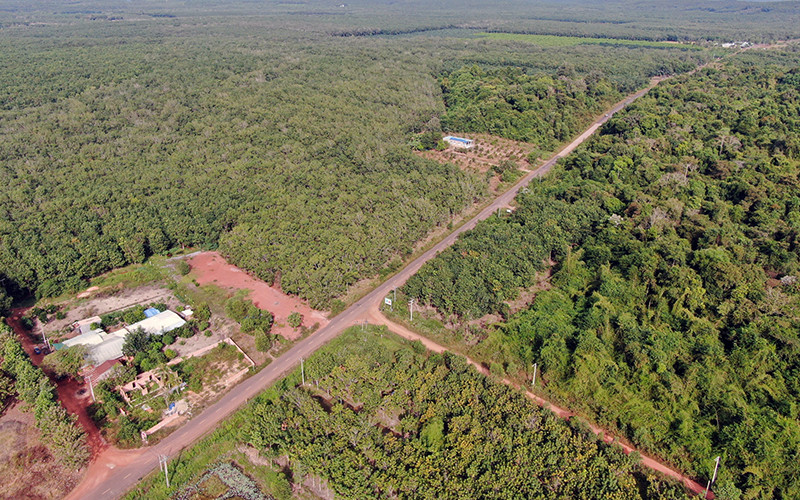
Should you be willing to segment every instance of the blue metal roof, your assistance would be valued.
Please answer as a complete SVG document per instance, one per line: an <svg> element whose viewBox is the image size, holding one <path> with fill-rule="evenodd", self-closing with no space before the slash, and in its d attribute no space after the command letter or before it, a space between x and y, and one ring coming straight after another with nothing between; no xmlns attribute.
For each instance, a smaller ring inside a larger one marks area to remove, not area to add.
<svg viewBox="0 0 800 500"><path fill-rule="evenodd" d="M451 140L465 143L469 143L473 142L472 140L458 137L452 136L448 136L443 139L447 140Z"/></svg>
<svg viewBox="0 0 800 500"><path fill-rule="evenodd" d="M144 311L144 313L146 318L149 318L157 315L161 313L162 312L155 308L149 308Z"/></svg>

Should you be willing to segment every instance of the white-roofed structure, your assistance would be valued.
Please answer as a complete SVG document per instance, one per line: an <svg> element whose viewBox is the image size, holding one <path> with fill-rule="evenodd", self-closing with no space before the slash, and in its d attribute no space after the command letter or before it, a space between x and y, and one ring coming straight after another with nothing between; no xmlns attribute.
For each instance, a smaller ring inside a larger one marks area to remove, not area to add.
<svg viewBox="0 0 800 500"><path fill-rule="evenodd" d="M141 329L149 335L162 335L185 325L186 321L173 311L168 310L111 333L107 333L100 328L77 336L63 342L63 347L67 348L76 345L85 345L89 347L89 358L93 364L98 365L108 361L123 357L122 349L126 336L131 332Z"/></svg>
<svg viewBox="0 0 800 500"><path fill-rule="evenodd" d="M140 328L150 335L163 335L163 334L181 327L187 322L173 311L167 310L151 317L130 325L124 329L130 332L140 329Z"/></svg>
<svg viewBox="0 0 800 500"><path fill-rule="evenodd" d="M89 357L96 366L108 361L120 358L123 356L122 350L128 330L122 329L107 335L102 343L97 344L91 347L89 353Z"/></svg>
<svg viewBox="0 0 800 500"><path fill-rule="evenodd" d="M102 329L96 329L81 334L63 342L64 347L70 347L76 345L80 345L93 346L102 343L108 334Z"/></svg>

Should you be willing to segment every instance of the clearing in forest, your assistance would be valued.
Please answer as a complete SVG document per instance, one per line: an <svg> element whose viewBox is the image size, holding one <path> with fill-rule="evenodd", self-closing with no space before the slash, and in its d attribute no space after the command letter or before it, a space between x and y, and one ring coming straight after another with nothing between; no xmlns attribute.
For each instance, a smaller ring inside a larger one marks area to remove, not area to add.
<svg viewBox="0 0 800 500"><path fill-rule="evenodd" d="M459 136L468 137L475 141L475 147L468 149L449 147L442 151L435 150L419 151L420 156L443 163L450 163L459 167L463 171L488 175L490 191L496 194L503 181L515 179L516 173L508 168L513 164L520 171L527 172L535 169L537 165L536 161L532 164L529 160L529 156L538 149L535 144L515 141L488 134L453 134ZM504 179L502 174L507 171L512 176Z"/></svg>
<svg viewBox="0 0 800 500"><path fill-rule="evenodd" d="M249 275L241 269L231 265L217 252L205 252L195 255L188 261L192 269L192 275L199 285L211 284L229 290L249 290L249 298L256 306L272 313L274 317L274 321L271 332L293 341L300 336L300 329L291 327L288 323L288 316L294 312L298 312L303 318L302 325L309 328L316 324L320 327L327 325L328 320L323 312L313 309L300 299L283 293L278 287L270 285Z"/></svg>

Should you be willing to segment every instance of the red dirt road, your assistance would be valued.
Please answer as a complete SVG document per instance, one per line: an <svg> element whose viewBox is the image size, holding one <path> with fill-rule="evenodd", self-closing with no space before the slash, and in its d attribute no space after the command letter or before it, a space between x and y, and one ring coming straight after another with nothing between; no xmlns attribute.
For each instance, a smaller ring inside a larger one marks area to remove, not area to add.
<svg viewBox="0 0 800 500"><path fill-rule="evenodd" d="M202 252L192 257L189 262L198 283L202 285L211 284L232 290L250 290L249 297L257 307L271 312L274 316L274 324L271 332L292 340L299 337L299 331L288 326L287 319L292 312L299 312L303 317L303 326L310 327L317 323L322 327L326 326L329 322L324 313L311 308L301 299L284 294L279 289L249 275L244 271L227 263L223 257L217 252Z"/></svg>
<svg viewBox="0 0 800 500"><path fill-rule="evenodd" d="M45 370L45 374L56 384L58 398L69 413L77 416L79 423L86 433L92 459L100 455L109 445L103 437L99 429L88 415L87 408L92 403L88 385L77 381L71 378L56 379L49 371ZM11 315L6 320L16 334L26 352L30 357L34 365L39 366L44 358L44 354L34 354L34 347L38 344L32 340L28 333L22 326L20 321L28 309L13 309Z"/></svg>
<svg viewBox="0 0 800 500"><path fill-rule="evenodd" d="M387 326L390 331L408 340L419 340L427 349L437 353L448 351L445 347L402 326L389 320L379 311L380 304L375 304L368 310L368 316L370 323ZM639 452L644 466L657 471L682 483L684 487L696 494L700 495L705 491L705 487L666 465L650 457ZM576 414L568 410L560 407L528 390L524 390L525 395L541 407L548 409L562 419L568 420ZM612 434L597 426L590 423L589 427L594 434L601 436L606 443L613 443L615 438ZM490 376L489 370L484 366L467 357L468 363L473 366L482 374ZM617 443L627 455L637 449L623 442L618 441ZM503 383L518 389L525 389L504 377ZM714 499L713 492L708 492L706 499Z"/></svg>

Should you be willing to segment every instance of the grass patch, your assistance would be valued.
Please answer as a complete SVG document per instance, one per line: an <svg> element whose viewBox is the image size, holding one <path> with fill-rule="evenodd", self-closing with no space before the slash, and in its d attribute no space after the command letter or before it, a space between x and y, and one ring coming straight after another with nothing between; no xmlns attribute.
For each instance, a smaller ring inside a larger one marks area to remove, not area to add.
<svg viewBox="0 0 800 500"><path fill-rule="evenodd" d="M515 41L529 43L544 47L567 47L581 45L616 45L655 48L677 48L699 50L703 48L693 45L680 43L610 38L601 38L547 35L508 33L495 32L491 33L483 32L476 35L494 40Z"/></svg>
<svg viewBox="0 0 800 500"><path fill-rule="evenodd" d="M150 283L162 281L167 277L162 265L163 258L153 257L144 264L137 264L118 269L97 277L91 280L91 286L96 286L102 288L122 285L131 288Z"/></svg>
<svg viewBox="0 0 800 500"><path fill-rule="evenodd" d="M207 387L213 387L227 371L232 364L243 360L244 356L233 346L227 343L221 343L203 356L189 358L177 364L174 368L187 383L189 389L198 393Z"/></svg>

